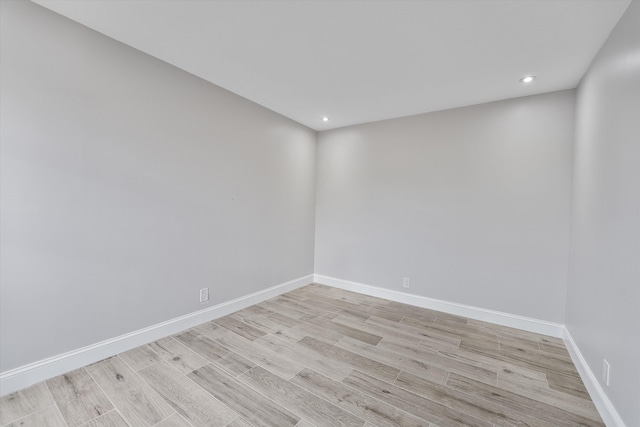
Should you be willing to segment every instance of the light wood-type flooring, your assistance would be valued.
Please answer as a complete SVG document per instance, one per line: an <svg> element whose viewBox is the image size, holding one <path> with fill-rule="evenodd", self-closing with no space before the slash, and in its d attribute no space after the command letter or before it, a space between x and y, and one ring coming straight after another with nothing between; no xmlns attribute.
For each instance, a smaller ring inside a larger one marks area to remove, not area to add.
<svg viewBox="0 0 640 427"><path fill-rule="evenodd" d="M43 382L0 399L0 426L108 427L133 426L183 427L188 426L269 427L352 426L356 427L543 426L604 426L561 340L315 284L304 287L202 325Z"/></svg>

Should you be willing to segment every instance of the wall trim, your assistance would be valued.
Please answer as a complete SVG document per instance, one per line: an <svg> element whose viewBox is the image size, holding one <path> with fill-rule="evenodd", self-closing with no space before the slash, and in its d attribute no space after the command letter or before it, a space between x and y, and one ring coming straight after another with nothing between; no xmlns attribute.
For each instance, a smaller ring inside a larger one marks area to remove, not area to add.
<svg viewBox="0 0 640 427"><path fill-rule="evenodd" d="M120 353L193 327L202 323L218 318L311 283L314 276L310 274L278 285L182 316L84 347L0 373L0 396L17 391L39 382L104 359Z"/></svg>
<svg viewBox="0 0 640 427"><path fill-rule="evenodd" d="M591 398L594 403L606 426L611 427L626 427L624 422L613 405L588 364L579 349L566 326L563 327L564 333L562 338Z"/></svg>
<svg viewBox="0 0 640 427"><path fill-rule="evenodd" d="M396 291L322 275L315 274L313 282L390 300L461 316L536 333L562 338L564 333L564 325L537 319L457 303Z"/></svg>

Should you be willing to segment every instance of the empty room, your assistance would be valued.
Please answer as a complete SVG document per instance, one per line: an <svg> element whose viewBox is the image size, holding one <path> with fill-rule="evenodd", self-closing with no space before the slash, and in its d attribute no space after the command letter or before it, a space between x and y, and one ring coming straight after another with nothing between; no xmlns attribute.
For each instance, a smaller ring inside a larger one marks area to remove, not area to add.
<svg viewBox="0 0 640 427"><path fill-rule="evenodd" d="M0 0L0 427L289 427L438 427L583 426L640 427L640 0Z"/></svg>

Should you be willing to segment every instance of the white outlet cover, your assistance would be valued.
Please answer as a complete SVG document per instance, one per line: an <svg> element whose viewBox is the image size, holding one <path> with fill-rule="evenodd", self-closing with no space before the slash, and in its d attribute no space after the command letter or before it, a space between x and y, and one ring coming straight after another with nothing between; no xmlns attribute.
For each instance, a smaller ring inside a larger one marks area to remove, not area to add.
<svg viewBox="0 0 640 427"><path fill-rule="evenodd" d="M209 292L208 288L204 288L200 290L200 301L201 303L205 302L209 300Z"/></svg>
<svg viewBox="0 0 640 427"><path fill-rule="evenodd" d="M606 386L610 386L610 365L606 359L603 359L603 364L602 379Z"/></svg>

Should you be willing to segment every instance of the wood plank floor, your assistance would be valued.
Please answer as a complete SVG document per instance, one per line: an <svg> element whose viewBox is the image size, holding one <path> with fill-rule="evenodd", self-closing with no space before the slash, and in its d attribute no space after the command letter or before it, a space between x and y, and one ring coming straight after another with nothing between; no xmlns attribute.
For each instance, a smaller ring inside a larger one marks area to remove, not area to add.
<svg viewBox="0 0 640 427"><path fill-rule="evenodd" d="M49 380L0 399L0 426L68 427L77 426L103 427L138 426L320 427L327 426L382 427L525 426L604 426L561 340L315 284L304 287L205 324Z"/></svg>

